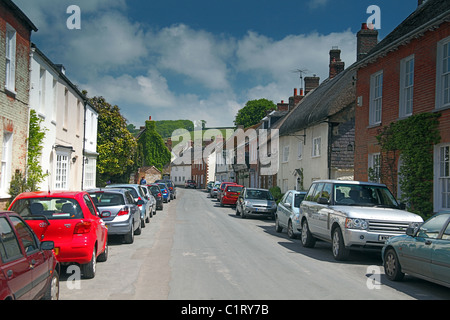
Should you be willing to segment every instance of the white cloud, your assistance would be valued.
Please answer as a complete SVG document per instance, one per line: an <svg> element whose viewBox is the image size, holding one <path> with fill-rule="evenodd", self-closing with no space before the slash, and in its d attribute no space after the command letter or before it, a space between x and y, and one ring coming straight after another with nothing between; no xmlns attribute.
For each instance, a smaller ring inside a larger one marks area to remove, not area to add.
<svg viewBox="0 0 450 320"><path fill-rule="evenodd" d="M308 6L312 9L314 9L325 6L328 4L329 0L310 0L308 4Z"/></svg>

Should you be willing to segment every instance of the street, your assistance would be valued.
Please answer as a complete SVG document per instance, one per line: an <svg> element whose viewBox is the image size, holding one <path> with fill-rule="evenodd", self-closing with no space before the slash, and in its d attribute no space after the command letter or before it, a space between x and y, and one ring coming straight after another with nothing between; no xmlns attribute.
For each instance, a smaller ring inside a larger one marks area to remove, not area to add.
<svg viewBox="0 0 450 320"><path fill-rule="evenodd" d="M233 207L220 207L217 201L208 197L205 191L179 188L177 199L165 205L164 210L158 212L131 245L123 244L119 238L109 237L109 257L106 262L98 263L96 277L90 280L75 281L70 273L62 274L60 286L60 299L65 300L139 300L143 299L182 300L265 300L368 299L407 300L450 299L450 289L408 276L400 283L391 282L385 277L379 254L351 253L349 261L341 263L334 260L328 243L318 242L314 249L303 248L299 240L290 240L285 232L276 234L273 220L245 219L236 216Z"/></svg>

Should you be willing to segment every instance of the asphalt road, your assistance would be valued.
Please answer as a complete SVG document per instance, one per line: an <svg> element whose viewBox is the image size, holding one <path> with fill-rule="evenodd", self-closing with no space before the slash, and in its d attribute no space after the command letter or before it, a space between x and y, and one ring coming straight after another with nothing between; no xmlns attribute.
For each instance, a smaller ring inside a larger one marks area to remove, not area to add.
<svg viewBox="0 0 450 320"><path fill-rule="evenodd" d="M236 217L232 208L220 206L203 191L178 188L178 198L166 205L151 221L131 245L123 244L119 238L111 237L109 241L109 261L97 264L97 273L95 279L79 281L72 269L61 276L60 299L67 300L136 300L141 299L182 300L273 300L360 299L407 300L450 299L450 289L408 276L400 283L390 282L384 275L380 255L351 252L350 261L344 263L333 260L329 243L318 242L314 249L303 248L299 240L290 240L285 233L275 233L274 220L244 219Z"/></svg>

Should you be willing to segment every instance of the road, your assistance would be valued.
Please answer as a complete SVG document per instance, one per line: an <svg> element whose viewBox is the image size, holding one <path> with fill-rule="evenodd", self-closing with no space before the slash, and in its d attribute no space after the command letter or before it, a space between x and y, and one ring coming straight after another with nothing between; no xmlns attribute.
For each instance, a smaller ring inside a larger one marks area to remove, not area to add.
<svg viewBox="0 0 450 320"><path fill-rule="evenodd" d="M276 233L273 220L243 219L235 216L233 208L221 207L203 191L178 188L178 198L166 205L151 221L131 245L124 244L117 238L110 238L108 261L97 264L97 273L95 279L76 281L75 274L67 273L61 277L60 299L67 300L135 300L139 299L182 300L273 300L362 299L407 300L450 299L449 289L406 275L404 282L394 283L385 278L379 255L351 252L350 260L345 263L334 261L329 244L319 241L314 249L303 248L299 240L290 240L285 233Z"/></svg>

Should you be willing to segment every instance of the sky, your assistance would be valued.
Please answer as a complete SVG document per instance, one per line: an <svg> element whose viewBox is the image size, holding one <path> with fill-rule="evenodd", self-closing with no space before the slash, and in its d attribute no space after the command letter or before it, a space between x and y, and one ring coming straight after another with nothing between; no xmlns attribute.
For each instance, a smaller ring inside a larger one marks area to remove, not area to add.
<svg viewBox="0 0 450 320"><path fill-rule="evenodd" d="M417 0L180 0L13 0L39 29L32 36L32 40L54 64L63 64L68 78L82 90L88 90L88 97L103 96L109 103L117 105L129 123L140 128L151 115L153 120L171 120L186 119L194 121L205 120L207 127L233 127L236 114L250 100L265 98L277 103L288 100L296 88L302 87L299 75L295 70L306 70L303 76L319 75L321 82L328 77L330 49L337 46L341 51L341 58L347 67L356 61L356 34L363 24L376 13L367 9L374 4L380 9L379 36L380 41L417 8ZM81 12L78 16L67 10L70 5L78 6ZM68 29L68 22L79 22L79 29Z"/></svg>

